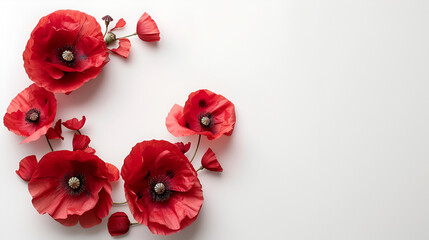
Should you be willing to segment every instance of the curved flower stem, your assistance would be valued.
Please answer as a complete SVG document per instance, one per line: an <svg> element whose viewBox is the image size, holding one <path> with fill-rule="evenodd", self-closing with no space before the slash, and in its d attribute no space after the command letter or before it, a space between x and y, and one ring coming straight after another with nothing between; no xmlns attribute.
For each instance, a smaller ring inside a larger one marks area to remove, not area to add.
<svg viewBox="0 0 429 240"><path fill-rule="evenodd" d="M45 133L45 135L46 139L52 152L54 151L50 142L49 139Z"/></svg>
<svg viewBox="0 0 429 240"><path fill-rule="evenodd" d="M198 150L201 138L201 135L199 135L197 146L195 150L194 154L191 160L190 159L191 164L196 155L197 151Z"/></svg>
<svg viewBox="0 0 429 240"><path fill-rule="evenodd" d="M135 33L121 37L120 37L116 39L120 39L130 37L138 34L136 33Z"/></svg>
<svg viewBox="0 0 429 240"><path fill-rule="evenodd" d="M113 202L113 205L117 205L115 206L127 204L126 200L125 202L121 202L117 203Z"/></svg>
<svg viewBox="0 0 429 240"><path fill-rule="evenodd" d="M106 21L106 28L105 32L103 36L103 39L105 37L108 31L108 25L109 25Z"/></svg>
<svg viewBox="0 0 429 240"><path fill-rule="evenodd" d="M204 169L204 168L205 167L201 166L195 171L197 172Z"/></svg>

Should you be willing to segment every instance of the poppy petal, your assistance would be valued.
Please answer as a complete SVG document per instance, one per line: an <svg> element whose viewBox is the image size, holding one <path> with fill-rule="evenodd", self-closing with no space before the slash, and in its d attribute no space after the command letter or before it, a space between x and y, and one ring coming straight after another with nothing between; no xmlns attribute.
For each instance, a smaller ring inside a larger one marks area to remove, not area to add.
<svg viewBox="0 0 429 240"><path fill-rule="evenodd" d="M84 125L86 121L86 117L84 115L81 120L79 120L76 118L71 119L66 121L62 123L65 127L71 130L80 130Z"/></svg>
<svg viewBox="0 0 429 240"><path fill-rule="evenodd" d="M46 134L49 140L50 139L60 139L64 140L64 137L62 137L61 119L59 119L56 123L54 127L55 128L49 128Z"/></svg>
<svg viewBox="0 0 429 240"><path fill-rule="evenodd" d="M122 18L120 19L119 19L114 28L112 28L109 32L113 31L113 30L122 28L126 25L126 21Z"/></svg>
<svg viewBox="0 0 429 240"><path fill-rule="evenodd" d="M128 57L130 52L131 44L130 40L126 38L123 38L119 39L119 44L118 48L114 49L111 49L110 51L118 55L124 57L122 58L126 58Z"/></svg>
<svg viewBox="0 0 429 240"><path fill-rule="evenodd" d="M74 134L73 141L73 149L74 151L79 150L84 150L89 147L88 146L90 142L90 138L88 136L80 134Z"/></svg>
<svg viewBox="0 0 429 240"><path fill-rule="evenodd" d="M181 153L186 153L190 148L191 144L189 141L186 145L182 142L178 142L174 144L183 152Z"/></svg>
<svg viewBox="0 0 429 240"><path fill-rule="evenodd" d="M214 152L209 148L203 156L201 162L203 167L208 170L212 171L221 172L223 171L223 169L218 161Z"/></svg>
<svg viewBox="0 0 429 240"><path fill-rule="evenodd" d="M109 178L110 181L115 181L119 179L119 171L117 167L112 164L106 162L106 166L108 170L108 172L112 175Z"/></svg>
<svg viewBox="0 0 429 240"><path fill-rule="evenodd" d="M19 164L19 168L20 169L16 170L17 175L23 179L25 181L29 181L31 178L33 174L36 169L37 165L37 160L35 155L31 155L22 159Z"/></svg>

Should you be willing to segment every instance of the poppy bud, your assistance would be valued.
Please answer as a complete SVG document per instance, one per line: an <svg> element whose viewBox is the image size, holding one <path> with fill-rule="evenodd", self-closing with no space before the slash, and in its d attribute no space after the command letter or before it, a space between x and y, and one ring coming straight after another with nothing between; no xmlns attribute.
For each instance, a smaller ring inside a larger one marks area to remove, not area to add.
<svg viewBox="0 0 429 240"><path fill-rule="evenodd" d="M222 172L223 170L216 157L215 153L209 148L202 158L202 167L206 169L211 171Z"/></svg>
<svg viewBox="0 0 429 240"><path fill-rule="evenodd" d="M106 35L105 39L106 45L108 45L113 42L117 40L116 35L114 33L110 32L109 31Z"/></svg>
<svg viewBox="0 0 429 240"><path fill-rule="evenodd" d="M109 217L108 222L108 230L111 236L117 236L122 235L128 232L129 231L130 223L128 216L123 212L116 212Z"/></svg>
<svg viewBox="0 0 429 240"><path fill-rule="evenodd" d="M151 17L151 16L146 13L144 13L140 18L137 24L137 31L136 29L139 38L144 41L149 42L153 42L161 40L159 35L160 33L156 23L155 22Z"/></svg>

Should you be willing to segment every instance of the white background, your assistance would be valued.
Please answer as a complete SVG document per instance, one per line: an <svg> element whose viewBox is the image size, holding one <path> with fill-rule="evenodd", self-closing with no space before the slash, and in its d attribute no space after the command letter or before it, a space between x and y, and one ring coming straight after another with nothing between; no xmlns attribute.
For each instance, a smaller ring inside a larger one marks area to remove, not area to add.
<svg viewBox="0 0 429 240"><path fill-rule="evenodd" d="M133 37L130 57L126 60L113 55L99 76L68 96L57 94L58 106L57 118L87 117L87 123L82 132L92 137L91 145L102 159L121 167L124 158L136 143L148 139L166 139L174 142L191 140L195 147L197 137L175 138L165 128L165 118L174 103L183 105L189 93L198 89L207 88L230 99L236 105L237 123L233 135L209 142L205 137L194 165L199 168L199 159L208 146L214 150L224 169L221 174L204 171L200 174L205 200L199 217L191 226L170 237L155 236L144 226L133 226L124 239L322 239L330 240L361 239L429 239L429 69L429 1L420 0L352 0L256 1L247 0L137 1L39 1L1 1L0 6L1 41L0 62L0 111L3 115L12 98L31 83L23 68L22 52L31 32L41 17L57 9L69 8L83 11L96 17L102 24L101 17L109 13L116 21L123 16L129 25L117 35L133 33L138 19L145 10L156 20L161 32L161 41L157 44L147 44ZM26 183L15 174L20 159L31 154L41 157L50 150L43 138L29 144L19 144L23 139L2 127L0 131L0 239L111 239L107 231L107 218L95 228L64 227L46 215L40 216L33 207ZM72 133L64 128L65 141L52 140L55 149L71 149ZM119 202L125 199L121 180L114 185L113 200ZM113 207L111 211L130 211L124 207Z"/></svg>

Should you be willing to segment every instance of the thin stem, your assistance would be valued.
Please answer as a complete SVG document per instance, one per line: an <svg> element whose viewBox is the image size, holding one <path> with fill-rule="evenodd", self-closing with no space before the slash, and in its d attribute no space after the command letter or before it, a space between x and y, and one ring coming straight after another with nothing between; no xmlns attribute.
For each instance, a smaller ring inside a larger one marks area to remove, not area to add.
<svg viewBox="0 0 429 240"><path fill-rule="evenodd" d="M121 37L120 37L116 39L120 39L130 37L138 34L136 33L135 33Z"/></svg>
<svg viewBox="0 0 429 240"><path fill-rule="evenodd" d="M45 134L46 139L52 152L54 151L51 144L47 135Z"/></svg>
<svg viewBox="0 0 429 240"><path fill-rule="evenodd" d="M131 222L133 223L130 223L130 226L134 225L138 225L140 223L135 222Z"/></svg>
<svg viewBox="0 0 429 240"><path fill-rule="evenodd" d="M82 135L80 131L80 130L77 129L76 131L81 135Z"/></svg>
<svg viewBox="0 0 429 240"><path fill-rule="evenodd" d="M106 21L106 28L105 32L103 36L103 39L105 37L108 31L108 24Z"/></svg>
<svg viewBox="0 0 429 240"><path fill-rule="evenodd" d="M117 205L115 206L127 204L126 200L125 202L121 202L117 203L113 202L113 205Z"/></svg>
<svg viewBox="0 0 429 240"><path fill-rule="evenodd" d="M201 138L201 135L199 135L197 146L195 150L194 154L191 160L190 159L191 164L196 155L197 151L198 150Z"/></svg>
<svg viewBox="0 0 429 240"><path fill-rule="evenodd" d="M204 169L204 168L205 167L201 166L195 171L197 172Z"/></svg>

